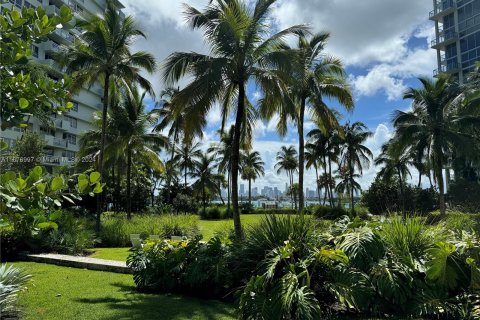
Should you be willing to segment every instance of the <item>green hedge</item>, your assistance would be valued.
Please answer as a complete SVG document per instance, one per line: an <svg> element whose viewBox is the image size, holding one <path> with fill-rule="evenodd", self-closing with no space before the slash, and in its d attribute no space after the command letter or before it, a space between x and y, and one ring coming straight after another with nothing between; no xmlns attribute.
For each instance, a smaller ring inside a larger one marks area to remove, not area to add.
<svg viewBox="0 0 480 320"><path fill-rule="evenodd" d="M172 236L186 236L190 238L199 234L199 230L197 224L198 218L194 215L143 215L133 214L132 219L127 221L125 213L105 213L102 217L102 229L100 235L100 245L104 247L127 247L131 245L130 238L130 234L140 234L144 239L151 235L158 235L162 237L168 238Z"/></svg>
<svg viewBox="0 0 480 320"><path fill-rule="evenodd" d="M200 209L199 212L200 218L203 220L215 220L226 219L230 218L230 215L227 207L221 206L210 206L212 207L207 207L206 210Z"/></svg>
<svg viewBox="0 0 480 320"><path fill-rule="evenodd" d="M312 213L316 218L323 219L334 220L342 216L349 215L349 213L346 209L339 207L330 207L321 205L318 205L314 206L310 209Z"/></svg>

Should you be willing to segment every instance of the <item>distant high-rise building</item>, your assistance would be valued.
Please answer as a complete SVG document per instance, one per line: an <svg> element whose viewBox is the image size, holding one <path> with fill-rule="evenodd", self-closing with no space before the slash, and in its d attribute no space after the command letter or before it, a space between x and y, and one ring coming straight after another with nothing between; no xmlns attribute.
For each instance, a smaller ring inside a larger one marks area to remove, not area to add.
<svg viewBox="0 0 480 320"><path fill-rule="evenodd" d="M258 189L259 188L256 187L252 188L252 197L258 197Z"/></svg>
<svg viewBox="0 0 480 320"><path fill-rule="evenodd" d="M480 61L480 0L433 0L433 9L430 13L429 18L435 22L435 39L431 42L431 47L437 50L437 55L438 67L434 72L434 76L443 73L451 74L458 79L460 83L464 83L469 72L473 70L476 61Z"/></svg>
<svg viewBox="0 0 480 320"><path fill-rule="evenodd" d="M245 195L245 186L244 184L240 184L240 194L241 196Z"/></svg>
<svg viewBox="0 0 480 320"><path fill-rule="evenodd" d="M46 146L44 150L45 155L43 165L50 169L53 167L73 164L74 159L79 149L79 138L81 134L91 129L91 125L93 113L102 109L103 88L97 83L89 88L84 88L76 95L72 97L73 108L62 115L55 114L49 115L52 125L48 128L36 118L29 119L28 130L38 133L44 138ZM104 12L106 8L106 0L9 0L8 2L0 5L20 9L24 7L30 8L42 6L48 15L59 14L61 5L69 6L74 14L72 21L51 33L46 41L32 45L32 59L37 62L51 67L50 78L56 80L62 79L64 72L53 59L53 54L60 51L62 47L67 47L72 45L76 37L81 31L75 24L75 20L81 15L85 13L95 16ZM24 128L11 128L2 134L4 141L12 148L16 140L22 135ZM113 4L120 10L125 7L117 0Z"/></svg>

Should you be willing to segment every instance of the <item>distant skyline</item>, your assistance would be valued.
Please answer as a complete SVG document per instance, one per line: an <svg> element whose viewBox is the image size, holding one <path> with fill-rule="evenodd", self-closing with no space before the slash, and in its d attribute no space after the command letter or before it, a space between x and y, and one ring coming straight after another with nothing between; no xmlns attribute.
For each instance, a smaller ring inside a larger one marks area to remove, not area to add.
<svg viewBox="0 0 480 320"><path fill-rule="evenodd" d="M355 97L356 107L352 113L343 113L343 121L363 121L374 134L366 143L376 157L380 152L381 145L390 139L393 133L390 122L392 113L395 109L407 110L410 106L408 101L402 100L402 95L406 88L418 86L417 76L432 77L436 64L436 52L428 46L434 35L434 23L428 20L428 15L432 8L432 1L404 0L365 0L360 2L351 0L324 1L319 4L317 0L281 0L276 4L272 14L272 26L278 28L306 22L314 32L326 30L332 33L330 42L325 51L338 57L344 62ZM122 0L127 14L133 14L140 25L147 32L148 40L136 43L134 48L152 52L161 63L170 53L177 51L188 51L207 52L200 32L191 30L185 25L181 3L187 3L201 9L209 2L204 0L181 1L176 0L146 1ZM265 186L277 187L282 191L288 179L286 175L278 175L274 168L276 154L282 145L297 145L298 141L295 128L290 125L288 134L282 138L275 133L276 119L266 123L258 122L255 129L254 149L260 152L265 164L265 176L256 180L254 184L259 190ZM216 133L220 126L220 114L218 109L213 109L208 116L209 121L204 133L205 148L212 142L218 139ZM363 189L367 189L378 171L372 166L364 174L360 182ZM311 171L306 171L305 188L315 189L315 174ZM159 72L149 78L159 93L163 87ZM249 97L254 104L261 95L250 85L248 92ZM412 169L412 178L416 181L417 173ZM313 126L308 121L306 127L307 132ZM335 102L330 106L339 107Z"/></svg>

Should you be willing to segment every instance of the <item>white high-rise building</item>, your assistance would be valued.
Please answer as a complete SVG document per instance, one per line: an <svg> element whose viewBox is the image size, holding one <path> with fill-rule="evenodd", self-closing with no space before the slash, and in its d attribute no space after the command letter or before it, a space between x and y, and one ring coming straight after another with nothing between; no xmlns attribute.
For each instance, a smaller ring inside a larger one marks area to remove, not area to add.
<svg viewBox="0 0 480 320"><path fill-rule="evenodd" d="M80 93L72 98L73 108L63 115L51 114L52 125L50 129L33 117L29 122L28 129L38 133L44 138L46 143L44 165L48 167L62 166L71 164L79 149L79 136L91 128L92 117L94 112L102 109L103 89L98 83L88 89L82 89ZM57 29L50 35L48 41L32 45L33 59L40 63L54 67L57 71L50 74L51 79L63 79L63 72L52 58L52 53L59 51L62 46L68 46L73 44L75 34L81 31L75 27L75 19L85 13L96 15L105 11L107 2L103 0L10 0L2 6L11 6L15 8L43 6L49 15L58 14L61 6L66 5L72 9L74 17L70 23L62 28ZM11 147L22 133L22 128L12 128L2 132L3 139ZM112 2L120 9L124 8L120 1L116 0Z"/></svg>

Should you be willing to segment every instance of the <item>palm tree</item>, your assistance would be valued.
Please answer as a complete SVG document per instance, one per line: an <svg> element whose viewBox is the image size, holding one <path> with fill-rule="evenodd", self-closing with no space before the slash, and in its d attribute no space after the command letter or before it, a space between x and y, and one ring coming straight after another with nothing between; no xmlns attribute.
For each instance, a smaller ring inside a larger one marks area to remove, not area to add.
<svg viewBox="0 0 480 320"><path fill-rule="evenodd" d="M292 50L295 55L295 59L292 64L292 72L288 79L290 88L289 93L289 98L295 107L291 116L295 122L298 130L299 142L299 213L303 215L304 203L304 197L303 192L304 180L305 150L304 131L305 113L309 113L314 119L321 123L323 127L327 130L333 127L338 127L338 122L336 116L327 106L324 101L325 97L338 100L347 110L351 110L354 104L352 94L346 79L346 75L341 62L339 59L325 55L323 51L330 36L326 31L312 36L310 40L303 36L299 36L298 47ZM285 122L289 113L281 112L284 117L283 122Z"/></svg>
<svg viewBox="0 0 480 320"><path fill-rule="evenodd" d="M330 206L334 207L334 198L333 193L335 186L335 180L333 176L333 163L338 163L340 154L340 144L342 143L343 135L341 128L332 129L327 131L320 129L322 123L317 123L317 128L312 129L307 135L309 139L308 145L312 148L316 149L317 155L322 157L322 162L324 171L323 175L329 178L325 177L321 180L329 182L321 185L328 187L326 190L326 194L329 198Z"/></svg>
<svg viewBox="0 0 480 320"><path fill-rule="evenodd" d="M480 119L474 110L477 106L476 104L466 105L463 100L457 83L450 80L449 76L441 76L436 80L420 78L421 88L409 88L403 98L413 100L413 110L408 112L396 111L393 122L397 131L399 146L410 146L419 150L424 155L433 172L434 179L438 185L440 195L439 200L440 212L445 213L445 196L443 170L447 164L450 156L454 150L461 153L466 153L475 142L470 130L473 125L478 125Z"/></svg>
<svg viewBox="0 0 480 320"><path fill-rule="evenodd" d="M352 124L348 123L344 124L343 131L344 135L341 147L341 157L340 161L342 184L344 186L350 186L351 210L354 215L354 193L356 186L354 182L355 174L355 170L359 170L360 174L363 174L363 170L368 168L373 155L369 148L362 144L373 134L367 130L367 127L362 122L356 122ZM345 175L349 175L346 178Z"/></svg>
<svg viewBox="0 0 480 320"><path fill-rule="evenodd" d="M100 16L92 16L85 20L79 19L76 24L84 30L69 49L58 57L60 64L67 67L67 72L72 73L74 82L73 89L78 91L85 86L91 87L95 82L100 81L103 85L103 99L101 144L98 164L99 170L103 175L104 155L106 140L107 114L108 107L111 100L109 94L112 83L122 87L126 91L132 83L136 83L153 95L152 87L148 80L141 75L142 70L152 73L156 66L155 60L152 55L142 51L132 53L130 48L135 38L145 37L144 33L136 27L133 16L122 17L112 1L107 1L107 8L104 14Z"/></svg>
<svg viewBox="0 0 480 320"><path fill-rule="evenodd" d="M116 108L112 115L112 123L116 129L117 135L105 148L105 154L109 157L126 157L127 167L127 174L126 178L127 188L127 218L131 219L131 174L134 163L141 163L160 173L164 172L164 166L159 156L160 146L167 146L166 138L155 133L152 133L150 128L158 121L159 117L157 110L147 112L144 100L146 93L140 94L136 88L132 88L130 92L126 93L120 107Z"/></svg>
<svg viewBox="0 0 480 320"><path fill-rule="evenodd" d="M259 152L255 151L247 151L241 154L240 170L242 174L242 179L248 180L249 198L249 203L251 206L251 184L252 180L255 181L259 177L265 175L264 168L265 163L262 160Z"/></svg>
<svg viewBox="0 0 480 320"><path fill-rule="evenodd" d="M362 176L356 172L352 174L350 170L346 167L339 168L337 178L339 181L335 189L338 194L342 194L349 193L349 197L351 198L351 211L354 215L354 203L353 199L355 191L361 191L361 187L357 180Z"/></svg>
<svg viewBox="0 0 480 320"><path fill-rule="evenodd" d="M290 188L292 188L294 181L293 177L294 173L298 171L298 154L294 146L285 147L287 146L282 146L280 151L277 154L275 167L279 174L284 171L286 172L289 179L290 184ZM292 193L292 201L295 198ZM297 209L296 206L296 201L295 204L295 209Z"/></svg>
<svg viewBox="0 0 480 320"><path fill-rule="evenodd" d="M315 170L316 182L318 199L320 205L321 201L321 197L320 192L321 190L319 180L319 176L318 169L322 166L326 167L326 165L322 159L324 159L323 150L313 143L307 143L305 147L305 151L306 169L314 168ZM324 193L327 194L327 188Z"/></svg>
<svg viewBox="0 0 480 320"><path fill-rule="evenodd" d="M234 127L233 125L225 132L219 131L220 141L211 145L207 152L213 154L217 160L218 172L222 174L227 174L227 209L230 213L231 186L231 181L233 145Z"/></svg>
<svg viewBox="0 0 480 320"><path fill-rule="evenodd" d="M207 199L213 194L214 194L220 190L220 186L224 177L221 175L214 173L215 161L214 156L202 153L199 156L197 161L195 161L195 167L191 174L192 178L198 179L192 185L193 189L201 194L202 201L204 213L206 209Z"/></svg>
<svg viewBox="0 0 480 320"><path fill-rule="evenodd" d="M196 159L201 157L202 153L200 149L201 143L193 141L187 140L182 142L182 146L177 149L176 156L176 160L180 168L182 169L184 177L184 186L187 187L188 183L187 181L188 175L192 173L195 169Z"/></svg>
<svg viewBox="0 0 480 320"><path fill-rule="evenodd" d="M376 166L382 166L382 168L378 174L387 180L391 179L395 175L397 175L399 179L402 202L402 213L404 218L406 219L404 186L407 176L412 177L408 166L413 166L413 162L410 154L396 144L394 138L390 142L382 146L382 153L376 158L374 162Z"/></svg>
<svg viewBox="0 0 480 320"><path fill-rule="evenodd" d="M235 119L231 173L232 181L233 218L237 238L242 238L242 232L238 202L238 179L241 137L251 129L252 122L256 120L256 114L246 95L246 84L254 81L260 90L272 95L280 94L285 91L276 74L276 70L289 65L290 60L285 55L277 54L283 47L283 37L293 34L302 34L308 31L305 26L295 26L279 32L267 38L272 26L268 20L268 12L276 0L257 0L252 8L240 0L212 0L203 12L187 5L186 10L186 17L192 28L203 30L205 39L210 47L210 56L193 52L185 53L177 52L170 55L167 59L164 70L164 80L168 83L175 83L185 76L193 80L171 101L174 107L182 109L187 108L190 116L187 131L191 130L191 126L206 122L205 118L209 110L218 102L222 108L222 129L232 112Z"/></svg>

